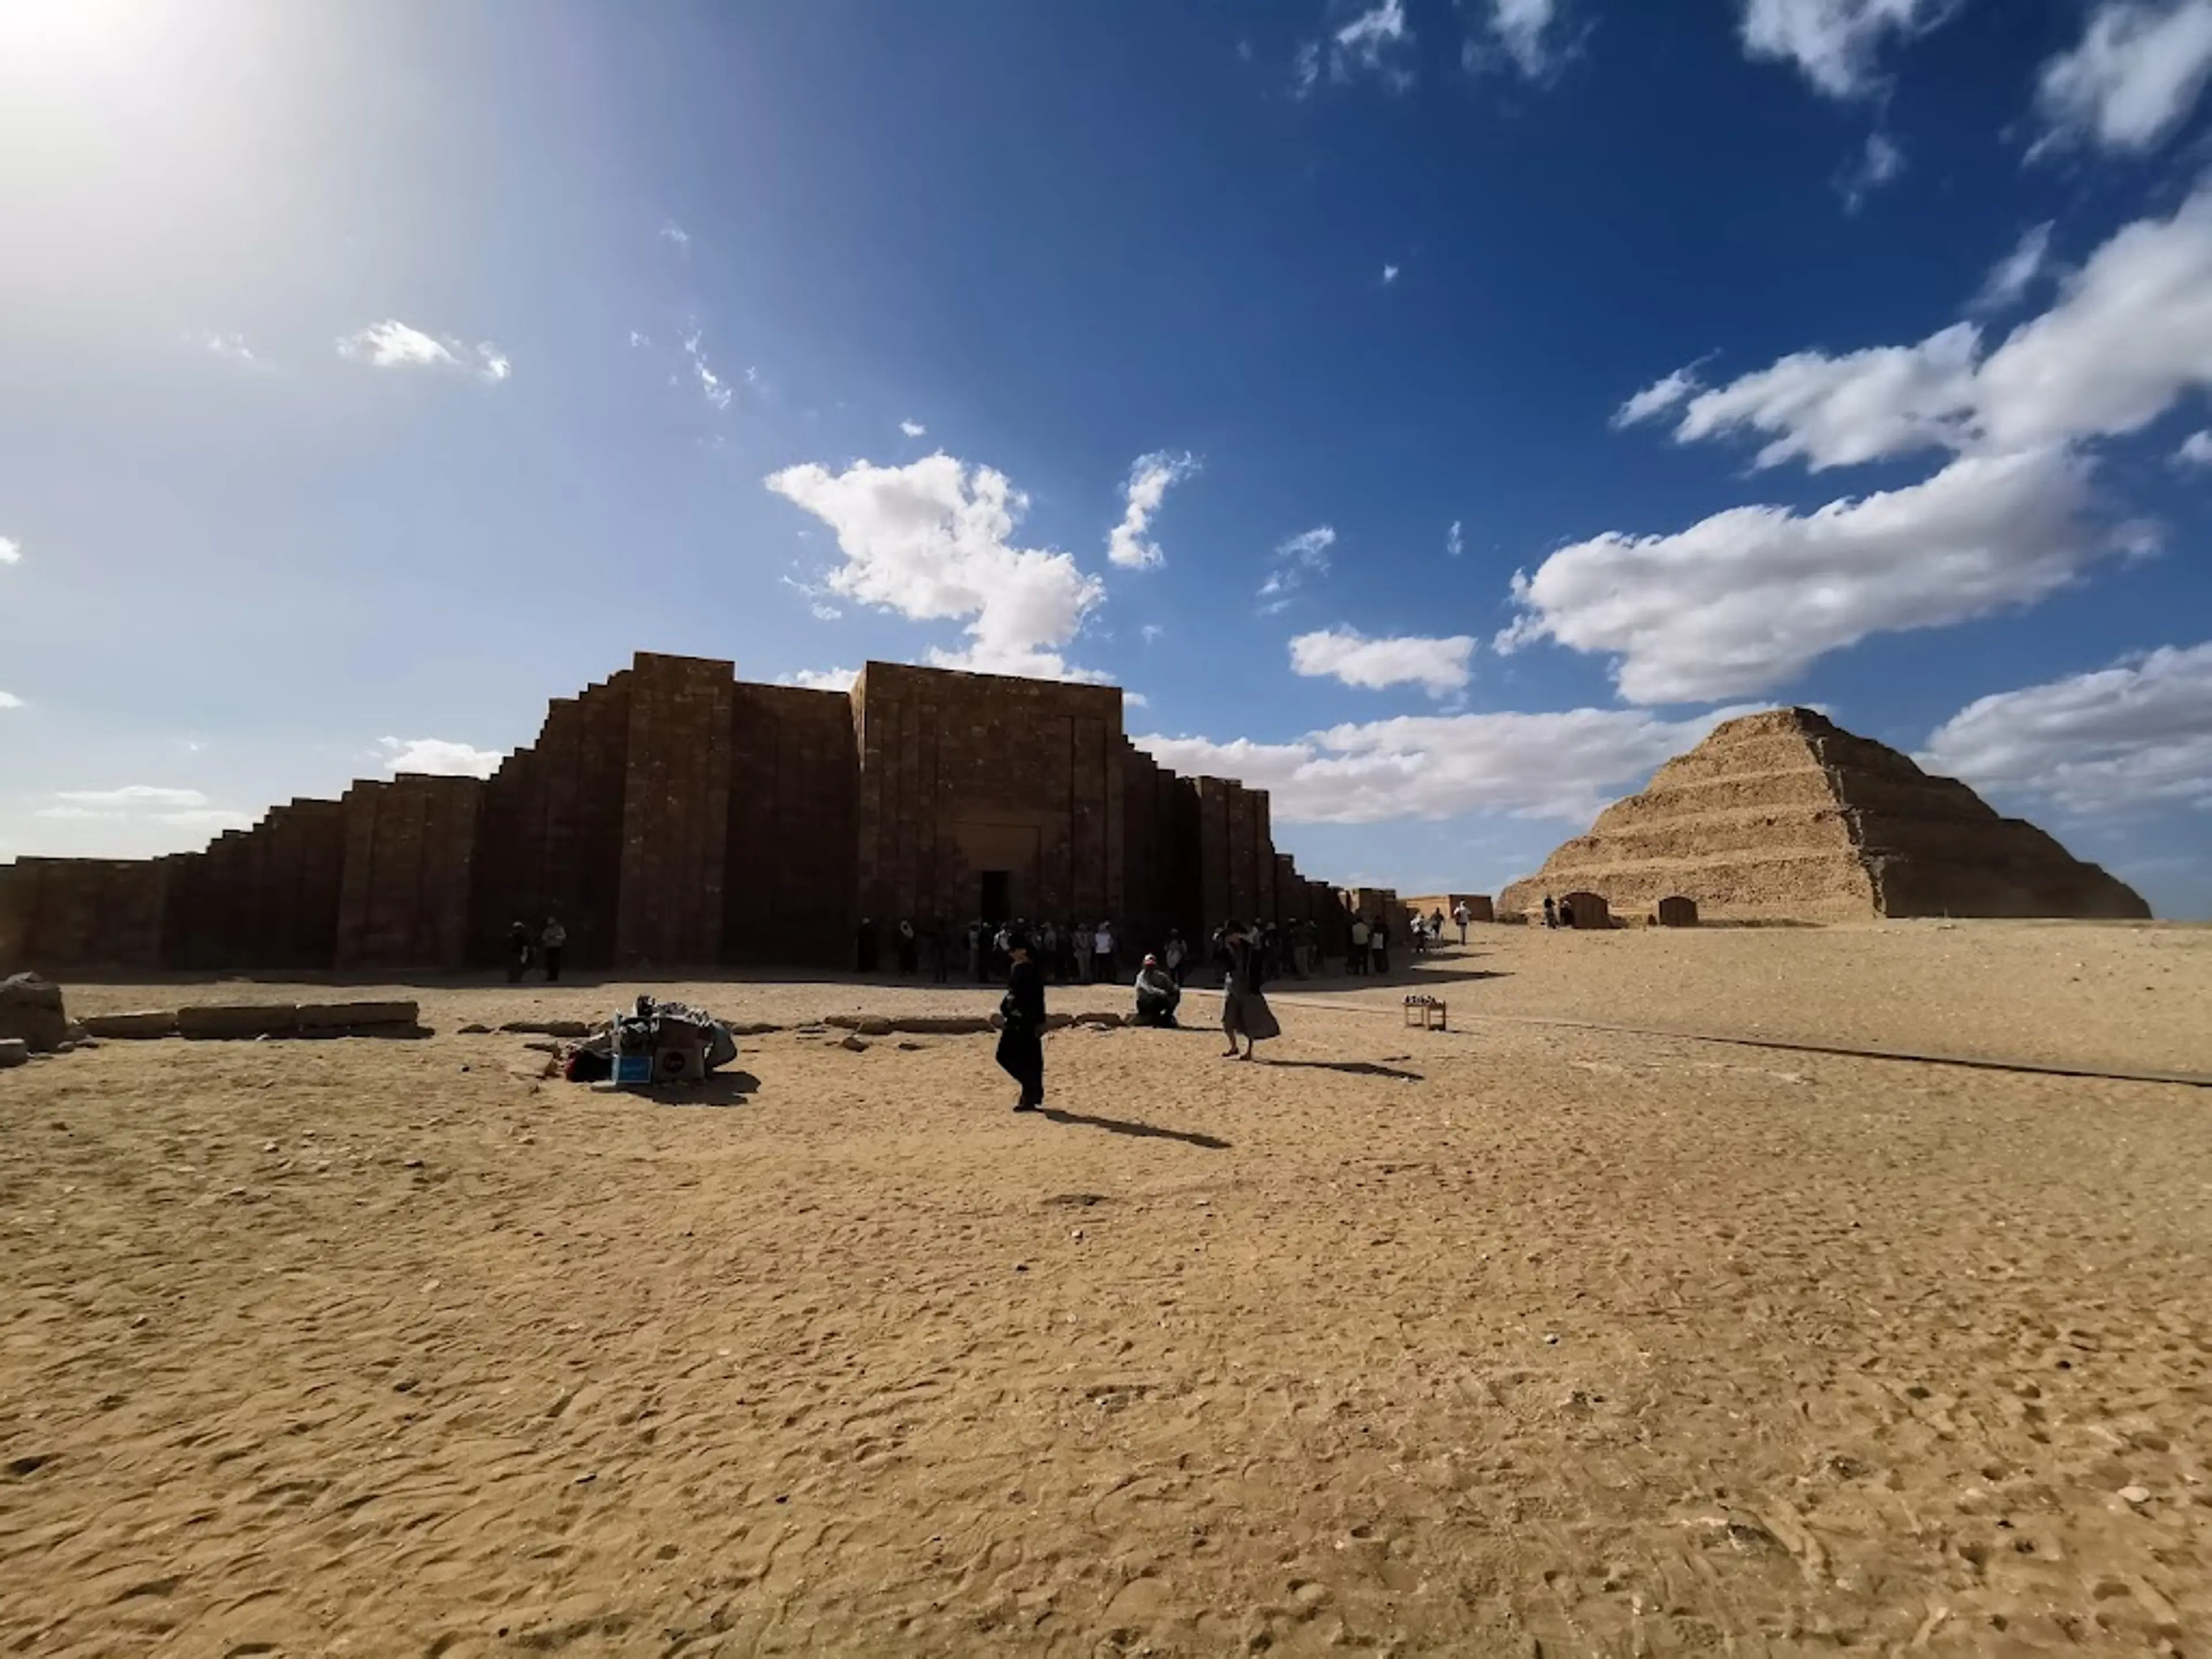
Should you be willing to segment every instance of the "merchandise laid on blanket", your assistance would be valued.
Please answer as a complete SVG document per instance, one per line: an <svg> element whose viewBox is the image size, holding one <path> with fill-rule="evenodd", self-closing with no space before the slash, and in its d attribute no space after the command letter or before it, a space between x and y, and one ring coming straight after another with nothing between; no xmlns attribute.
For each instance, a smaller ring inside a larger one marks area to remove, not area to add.
<svg viewBox="0 0 2212 1659"><path fill-rule="evenodd" d="M599 1030L580 1041L566 1056L562 1073L568 1080L616 1089L697 1082L737 1057L738 1045L727 1025L708 1013L676 1001L659 1001L641 994L632 1012L612 1014Z"/></svg>

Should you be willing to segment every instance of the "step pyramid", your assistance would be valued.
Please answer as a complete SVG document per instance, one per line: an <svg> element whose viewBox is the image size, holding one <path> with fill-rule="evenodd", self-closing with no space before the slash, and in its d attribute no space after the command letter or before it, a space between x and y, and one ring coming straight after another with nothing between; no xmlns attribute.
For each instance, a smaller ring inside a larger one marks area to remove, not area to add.
<svg viewBox="0 0 2212 1659"><path fill-rule="evenodd" d="M1588 890L1602 896L1617 917L1648 917L1661 897L1688 896L1705 919L1824 921L1927 915L2148 919L2149 908L2136 892L2097 866L2075 859L2055 839L2026 821L2002 817L1961 781L1927 774L1904 754L1845 731L1816 711L1792 707L1724 722L1693 750L1662 765L1645 790L1606 808L1589 831L1558 847L1537 875L1508 886L1497 904L1500 916L1538 911L1544 896Z"/></svg>

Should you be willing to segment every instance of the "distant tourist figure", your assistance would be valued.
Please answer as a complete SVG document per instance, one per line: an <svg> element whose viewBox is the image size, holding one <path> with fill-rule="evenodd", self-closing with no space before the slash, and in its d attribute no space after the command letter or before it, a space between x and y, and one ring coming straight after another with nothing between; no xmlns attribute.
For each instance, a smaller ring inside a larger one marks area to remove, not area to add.
<svg viewBox="0 0 2212 1659"><path fill-rule="evenodd" d="M1542 902L1544 926L1548 929L1558 927L1558 913L1553 896L1547 894Z"/></svg>
<svg viewBox="0 0 2212 1659"><path fill-rule="evenodd" d="M1043 1101L1043 1060L1042 1040L1046 1018L1044 981L1041 969L1030 960L1030 941L1024 934L1009 938L1011 965L1000 1011L1004 1023L996 1052L997 1063L1022 1086L1014 1110L1019 1112L1036 1110Z"/></svg>
<svg viewBox="0 0 2212 1659"><path fill-rule="evenodd" d="M896 946L899 974L910 977L916 972L919 944L916 931L911 920L902 918L898 924Z"/></svg>
<svg viewBox="0 0 2212 1659"><path fill-rule="evenodd" d="M1571 900L1561 901L1558 908L1559 922L1560 926L1571 930L1575 925L1575 915Z"/></svg>
<svg viewBox="0 0 2212 1659"><path fill-rule="evenodd" d="M982 924L975 921L967 927L965 938L969 960L969 973L970 978L980 983L986 980Z"/></svg>
<svg viewBox="0 0 2212 1659"><path fill-rule="evenodd" d="M1389 931L1387 921L1378 920L1370 930L1371 971L1377 975L1386 975L1389 971Z"/></svg>
<svg viewBox="0 0 2212 1659"><path fill-rule="evenodd" d="M1351 929L1351 949L1347 957L1347 971L1353 975L1362 975L1368 971L1370 951L1370 929L1364 917L1355 915Z"/></svg>
<svg viewBox="0 0 2212 1659"><path fill-rule="evenodd" d="M567 935L565 928L556 917L549 917L541 933L539 942L542 949L545 978L549 983L559 981Z"/></svg>
<svg viewBox="0 0 2212 1659"><path fill-rule="evenodd" d="M1432 946L1441 943L1447 919L1440 906L1433 910L1429 921L1428 931L1430 941ZM1462 944L1465 943L1462 936Z"/></svg>
<svg viewBox="0 0 2212 1659"><path fill-rule="evenodd" d="M1230 1045L1224 1057L1251 1060L1258 1041L1279 1037L1281 1030L1262 994L1265 975L1259 951L1241 923L1232 920L1224 929L1224 991L1222 1024ZM1240 1054L1237 1040L1241 1034L1245 1039L1245 1048Z"/></svg>
<svg viewBox="0 0 2212 1659"><path fill-rule="evenodd" d="M1115 960L1115 941L1110 921L1100 921L1092 939L1092 971L1095 982L1114 982L1117 977Z"/></svg>
<svg viewBox="0 0 2212 1659"><path fill-rule="evenodd" d="M520 982L532 958L532 945L529 929L523 921L517 920L512 923L507 936L506 948L507 978L509 983Z"/></svg>
<svg viewBox="0 0 2212 1659"><path fill-rule="evenodd" d="M1181 994L1180 986L1155 955L1146 955L1135 981L1135 1024L1173 1029L1177 1024L1176 1012Z"/></svg>
<svg viewBox="0 0 2212 1659"><path fill-rule="evenodd" d="M1179 931L1171 929L1164 948L1163 957L1165 969L1179 991L1184 982L1188 969L1188 949Z"/></svg>
<svg viewBox="0 0 2212 1659"><path fill-rule="evenodd" d="M1471 920L1471 914L1468 906L1462 902L1455 906L1453 919L1458 928L1460 944L1463 946L1467 944L1468 929Z"/></svg>
<svg viewBox="0 0 2212 1659"><path fill-rule="evenodd" d="M1034 955L1041 971L1055 979L1059 977L1058 930L1054 923L1048 921L1041 925L1033 940Z"/></svg>

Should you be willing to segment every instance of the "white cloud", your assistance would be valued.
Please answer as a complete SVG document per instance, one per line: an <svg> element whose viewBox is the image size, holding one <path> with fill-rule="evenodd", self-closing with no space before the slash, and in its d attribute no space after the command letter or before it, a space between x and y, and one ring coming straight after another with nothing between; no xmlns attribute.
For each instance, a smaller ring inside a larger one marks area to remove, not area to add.
<svg viewBox="0 0 2212 1659"><path fill-rule="evenodd" d="M1471 678L1469 659L1477 642L1470 636L1434 637L1407 636L1370 638L1347 628L1297 635L1288 643L1292 670L1307 678L1333 678L1351 687L1380 690L1404 684L1419 685L1434 697L1464 689Z"/></svg>
<svg viewBox="0 0 2212 1659"><path fill-rule="evenodd" d="M1819 91L1840 100L1877 92L1881 83L1875 64L1885 35L1909 37L1942 23L1956 8L1957 0L1744 0L1740 37L1747 56L1793 62Z"/></svg>
<svg viewBox="0 0 2212 1659"><path fill-rule="evenodd" d="M1648 415L1681 402L1676 439L1685 441L1741 430L1771 436L1757 465L1802 458L1817 470L1933 447L1987 453L2129 434L2151 422L2185 393L2212 388L2212 185L2203 186L2166 219L2141 219L2116 232L2063 285L2057 301L1984 356L1982 333L1973 324L1953 324L1914 345L1875 347L1832 357L1817 350L1794 354L1723 387L1662 399L1661 383L1624 404L1623 418L1649 398Z"/></svg>
<svg viewBox="0 0 2212 1659"><path fill-rule="evenodd" d="M1585 708L1552 714L1503 713L1412 717L1336 726L1291 743L1219 742L1196 737L1145 736L1132 740L1163 764L1187 775L1225 775L1270 791L1273 817L1279 823L1369 823L1399 819L1437 819L1480 811L1587 823L1610 798L1642 785L1660 763L1699 742L1717 722L1745 710L1721 709L1678 723L1662 720L1644 711Z"/></svg>
<svg viewBox="0 0 2212 1659"><path fill-rule="evenodd" d="M2212 807L2212 641L2187 647L2167 647L2111 667L1980 698L1936 728L1921 763L1990 792L2039 797L2083 815L2166 805Z"/></svg>
<svg viewBox="0 0 2212 1659"><path fill-rule="evenodd" d="M1455 519L1449 526L1446 539L1446 550L1449 557L1460 557L1463 551L1462 523Z"/></svg>
<svg viewBox="0 0 2212 1659"><path fill-rule="evenodd" d="M2177 462L2195 465L2212 465L2212 430L2201 429L2186 436L2176 452L2174 459Z"/></svg>
<svg viewBox="0 0 2212 1659"><path fill-rule="evenodd" d="M924 424L911 418L902 420L898 428L903 434L909 438L920 438L925 435L927 429Z"/></svg>
<svg viewBox="0 0 2212 1659"><path fill-rule="evenodd" d="M58 821L123 821L128 815L122 810L106 810L70 805L55 805L35 809L34 817Z"/></svg>
<svg viewBox="0 0 2212 1659"><path fill-rule="evenodd" d="M255 355L241 335L206 331L198 337L198 344L210 354L232 361L252 362L256 361Z"/></svg>
<svg viewBox="0 0 2212 1659"><path fill-rule="evenodd" d="M139 785L132 785L108 790L56 791L56 800L76 807L131 811L176 810L204 808L209 799L202 792L193 789Z"/></svg>
<svg viewBox="0 0 2212 1659"><path fill-rule="evenodd" d="M696 328L683 338L682 348L690 362L704 398L718 411L726 410L732 400L733 390L717 375L708 362L702 349L702 335Z"/></svg>
<svg viewBox="0 0 2212 1659"><path fill-rule="evenodd" d="M629 346L634 349L651 346L653 343L651 337L639 330L633 328L629 332L628 339Z"/></svg>
<svg viewBox="0 0 2212 1659"><path fill-rule="evenodd" d="M848 691L859 677L859 671L838 666L824 670L802 670L779 676L777 684L814 690L842 692Z"/></svg>
<svg viewBox="0 0 2212 1659"><path fill-rule="evenodd" d="M814 600L810 605L811 614L817 620L827 622L841 620L843 613L840 608L820 600Z"/></svg>
<svg viewBox="0 0 2212 1659"><path fill-rule="evenodd" d="M1879 127L1869 133L1863 146L1837 184L1848 211L1856 212L1874 191L1901 176L1907 161L1901 146Z"/></svg>
<svg viewBox="0 0 2212 1659"><path fill-rule="evenodd" d="M1169 487L1199 471L1199 465L1192 455L1173 456L1165 452L1156 452L1139 457L1133 465L1124 488L1126 507L1124 517L1109 535L1108 555L1110 562L1121 568L1139 569L1158 568L1165 560L1158 544L1144 538Z"/></svg>
<svg viewBox="0 0 2212 1659"><path fill-rule="evenodd" d="M1386 286L1395 283L1401 273L1401 267L1396 264L1386 263L1382 267L1382 280Z"/></svg>
<svg viewBox="0 0 2212 1659"><path fill-rule="evenodd" d="M337 349L340 356L380 368L418 367L449 369L471 369L495 383L507 379L511 371L510 360L489 342L479 343L472 350L451 337L440 339L394 319L367 326L337 340Z"/></svg>
<svg viewBox="0 0 2212 1659"><path fill-rule="evenodd" d="M175 826L214 830L251 828L256 821L252 815L226 809L204 808L156 813L153 816L157 822Z"/></svg>
<svg viewBox="0 0 2212 1659"><path fill-rule="evenodd" d="M1551 73L1567 50L1549 38L1562 10L1560 0L1484 0L1485 28L1522 76L1531 80L1541 80ZM1471 41L1468 59L1471 66L1482 56Z"/></svg>
<svg viewBox="0 0 2212 1659"><path fill-rule="evenodd" d="M1674 409L1701 387L1694 365L1676 369L1626 399L1613 414L1610 423L1617 429L1643 422Z"/></svg>
<svg viewBox="0 0 2212 1659"><path fill-rule="evenodd" d="M2145 152L2155 147L2186 118L2212 73L2212 0L2107 0L2091 15L2081 42L2044 64L2038 79L2037 108L2046 131L2036 149L2072 143L2088 143L2110 151Z"/></svg>
<svg viewBox="0 0 2212 1659"><path fill-rule="evenodd" d="M379 738L376 746L377 757L388 774L407 773L489 778L504 758L501 751L478 749L462 742L433 738L406 739L388 736Z"/></svg>
<svg viewBox="0 0 2212 1659"><path fill-rule="evenodd" d="M1332 526L1322 525L1297 534L1279 544L1273 553L1274 567L1258 592L1263 614L1276 614L1288 606L1296 591L1304 586L1307 577L1325 574L1330 567L1330 550L1338 538Z"/></svg>
<svg viewBox="0 0 2212 1659"><path fill-rule="evenodd" d="M1153 643L1164 635L1166 630L1163 626L1154 623L1146 623L1140 628L1139 632L1143 641L1147 644Z"/></svg>
<svg viewBox="0 0 2212 1659"><path fill-rule="evenodd" d="M1142 708L1149 706L1149 699L1144 695L1139 692L1124 690L1122 693L1122 699L1125 708Z"/></svg>
<svg viewBox="0 0 2212 1659"><path fill-rule="evenodd" d="M2026 231L2014 250L1993 265L1970 307L1978 312L1994 312L2008 308L2021 300L2046 264L2053 223L2046 221Z"/></svg>
<svg viewBox="0 0 2212 1659"><path fill-rule="evenodd" d="M688 248L691 240L690 234L672 219L664 222L658 234L663 239L670 241L681 248Z"/></svg>
<svg viewBox="0 0 2212 1659"><path fill-rule="evenodd" d="M1905 489L1833 501L1808 514L1767 504L1729 508L1672 535L1638 536L1611 532L1555 550L1531 576L1516 574L1514 592L1525 614L1497 641L1501 652L1546 636L1578 651L1612 653L1621 695L1643 703L1705 701L1759 691L1795 678L1820 656L1876 632L1941 626L2039 599L2068 583L2087 562L2114 548L2078 522L2087 495L2087 463L2059 449L1958 459L1929 479Z"/></svg>
<svg viewBox="0 0 2212 1659"><path fill-rule="evenodd" d="M16 540L0 535L0 564L14 564L20 562L21 555L21 545Z"/></svg>
<svg viewBox="0 0 2212 1659"><path fill-rule="evenodd" d="M1301 99L1310 94L1319 78L1321 61L1320 48L1318 43L1306 42L1297 48L1293 58L1293 96Z"/></svg>
<svg viewBox="0 0 2212 1659"><path fill-rule="evenodd" d="M939 453L896 468L858 461L840 473L812 463L784 469L764 480L767 486L832 527L846 562L826 574L828 587L848 598L921 621L962 619L972 643L962 653L931 652L937 665L1050 678L1101 678L1069 666L1059 653L1103 596L1103 585L1065 552L1016 547L1009 541L1029 503L1002 473Z"/></svg>
<svg viewBox="0 0 2212 1659"><path fill-rule="evenodd" d="M1398 61L1401 53L1414 39L1406 19L1403 0L1377 0L1334 33L1329 56L1332 78L1343 82L1361 72L1376 75L1395 89L1401 90L1412 83L1413 73ZM1305 76L1302 59L1301 77Z"/></svg>
<svg viewBox="0 0 2212 1659"><path fill-rule="evenodd" d="M22 700L15 695L0 690L0 709L11 709L19 708L24 706Z"/></svg>

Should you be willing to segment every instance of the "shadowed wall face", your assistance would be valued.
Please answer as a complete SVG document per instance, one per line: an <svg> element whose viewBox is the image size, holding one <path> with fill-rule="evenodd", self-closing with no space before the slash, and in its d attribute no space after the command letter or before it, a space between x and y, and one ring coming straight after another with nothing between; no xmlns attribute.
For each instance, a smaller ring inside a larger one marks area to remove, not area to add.
<svg viewBox="0 0 2212 1659"><path fill-rule="evenodd" d="M1125 905L1122 750L1119 692L1106 688L963 675L871 663L856 695L860 714L858 887L861 912L884 930L903 919L939 919L954 927L978 918L985 904L986 874L1004 876L1006 908L1019 916L1085 922L1119 918Z"/></svg>
<svg viewBox="0 0 2212 1659"><path fill-rule="evenodd" d="M859 767L854 702L843 693L738 684L732 707L732 775L721 959L734 963L786 963L830 968L849 964L855 923L854 863L858 836Z"/></svg>
<svg viewBox="0 0 2212 1659"><path fill-rule="evenodd" d="M459 965L465 955L478 816L485 786L476 778L401 775L390 783L357 783L343 798L346 839L333 966L342 970L366 968L447 968Z"/></svg>

